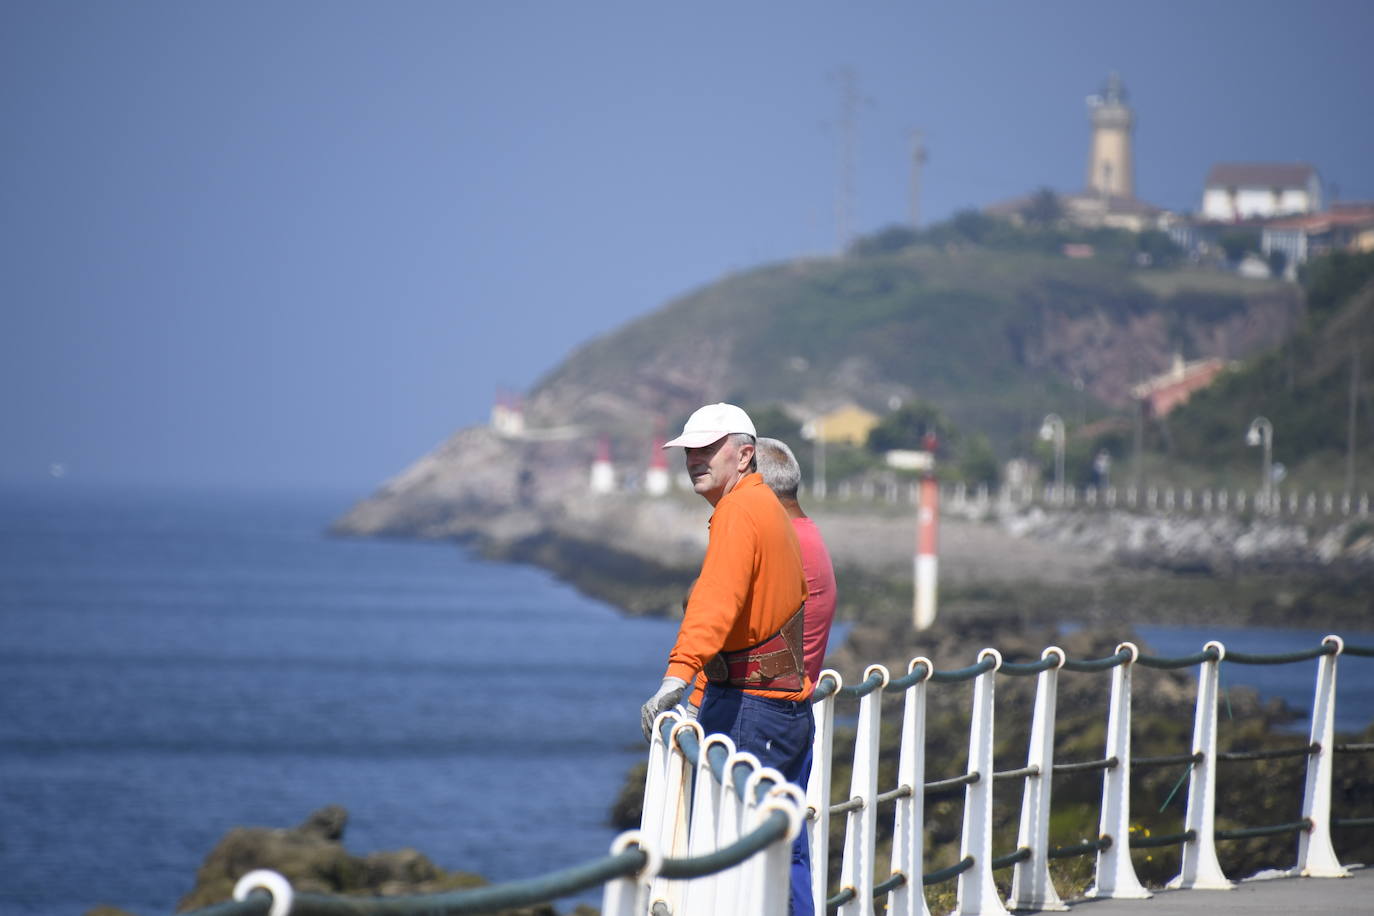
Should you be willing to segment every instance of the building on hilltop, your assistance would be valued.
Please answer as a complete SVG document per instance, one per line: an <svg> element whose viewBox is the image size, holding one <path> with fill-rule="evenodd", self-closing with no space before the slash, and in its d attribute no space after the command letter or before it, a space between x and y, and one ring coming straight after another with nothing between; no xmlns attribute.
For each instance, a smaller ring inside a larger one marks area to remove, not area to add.
<svg viewBox="0 0 1374 916"><path fill-rule="evenodd" d="M1134 180L1133 135L1135 120L1134 110L1127 104L1128 94L1119 73L1112 72L1100 94L1089 97L1087 101L1092 128L1084 192L1065 196L1064 203L1067 215L1076 224L1092 227L1104 226L1138 232L1159 228L1169 217L1168 212L1136 198Z"/></svg>
<svg viewBox="0 0 1374 916"><path fill-rule="evenodd" d="M1085 188L1090 193L1105 198L1115 197L1133 199L1135 195L1132 144L1134 112L1126 103L1127 94L1119 74L1112 72L1102 93L1087 98L1093 129Z"/></svg>
<svg viewBox="0 0 1374 916"><path fill-rule="evenodd" d="M1219 163L1212 166L1206 177L1200 211L1201 219L1219 222L1232 222L1256 218L1264 219L1318 212L1322 207L1322 191L1319 177L1314 167L1301 163Z"/></svg>
<svg viewBox="0 0 1374 916"><path fill-rule="evenodd" d="M1136 232L1165 227L1173 215L1135 196L1133 147L1134 111L1127 103L1128 95L1121 77L1113 71L1101 93L1088 98L1089 118L1092 128L1084 189L1077 193L1054 193L1055 201L1063 219L1080 226L1116 228ZM1020 223L1038 206L1038 193L1001 202L988 206L984 212Z"/></svg>
<svg viewBox="0 0 1374 916"><path fill-rule="evenodd" d="M509 438L520 438L525 431L523 399L518 393L499 388L490 413L490 427L500 435Z"/></svg>
<svg viewBox="0 0 1374 916"><path fill-rule="evenodd" d="M1374 251L1374 203L1333 204L1328 211L1272 221L1262 227L1261 250L1267 257L1276 251L1282 253L1290 272L1313 257L1339 250L1362 252Z"/></svg>

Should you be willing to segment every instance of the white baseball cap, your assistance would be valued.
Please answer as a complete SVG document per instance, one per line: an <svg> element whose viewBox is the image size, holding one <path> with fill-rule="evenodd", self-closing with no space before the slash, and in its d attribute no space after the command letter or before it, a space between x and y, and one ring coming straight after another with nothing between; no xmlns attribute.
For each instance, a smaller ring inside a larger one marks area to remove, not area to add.
<svg viewBox="0 0 1374 916"><path fill-rule="evenodd" d="M681 435L665 443L664 448L678 446L693 448L709 445L731 433L746 433L751 436L757 436L754 425L746 412L737 406L725 403L717 403L704 406L695 411L687 420Z"/></svg>

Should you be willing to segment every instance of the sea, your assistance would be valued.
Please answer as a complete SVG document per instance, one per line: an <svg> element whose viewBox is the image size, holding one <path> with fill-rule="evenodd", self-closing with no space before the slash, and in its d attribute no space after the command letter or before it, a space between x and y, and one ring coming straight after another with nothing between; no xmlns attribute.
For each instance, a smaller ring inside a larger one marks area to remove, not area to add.
<svg viewBox="0 0 1374 916"><path fill-rule="evenodd" d="M533 568L488 562L451 543L331 537L325 531L357 493L97 489L61 480L40 487L0 489L0 912L9 916L74 916L104 903L144 916L173 913L207 853L234 826L292 827L325 805L342 805L350 813L343 843L354 854L413 847L444 868L475 872L495 881L517 880L605 856L615 835L607 814L628 770L645 756L637 709L659 682L676 624L625 616ZM1321 632L1152 628L1143 633L1158 654L1187 654L1215 637L1246 652L1282 651L1318 643ZM1226 672L1303 708L1311 703L1315 667L1310 664ZM1374 664L1341 688L1349 727L1362 727L1374 713ZM591 891L557 904L599 903Z"/></svg>

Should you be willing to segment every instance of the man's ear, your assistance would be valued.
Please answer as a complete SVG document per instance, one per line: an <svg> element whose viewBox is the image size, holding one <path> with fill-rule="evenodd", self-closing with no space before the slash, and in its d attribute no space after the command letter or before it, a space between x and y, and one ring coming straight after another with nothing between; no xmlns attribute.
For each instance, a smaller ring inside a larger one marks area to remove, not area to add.
<svg viewBox="0 0 1374 916"><path fill-rule="evenodd" d="M754 444L744 444L739 448L738 470L742 471L747 470L754 459L756 448Z"/></svg>

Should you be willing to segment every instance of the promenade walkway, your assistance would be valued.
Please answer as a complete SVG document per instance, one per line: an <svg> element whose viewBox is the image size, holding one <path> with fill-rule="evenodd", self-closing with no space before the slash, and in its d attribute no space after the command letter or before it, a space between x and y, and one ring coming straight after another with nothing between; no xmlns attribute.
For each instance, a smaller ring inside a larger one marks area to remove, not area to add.
<svg viewBox="0 0 1374 916"><path fill-rule="evenodd" d="M1374 913L1374 867L1351 867L1352 877L1348 879L1311 878L1281 878L1243 881L1229 891L1199 890L1159 890L1149 900L1083 900L1070 902L1071 911L1079 916L1179 916L1241 914L1359 914L1367 916Z"/></svg>

